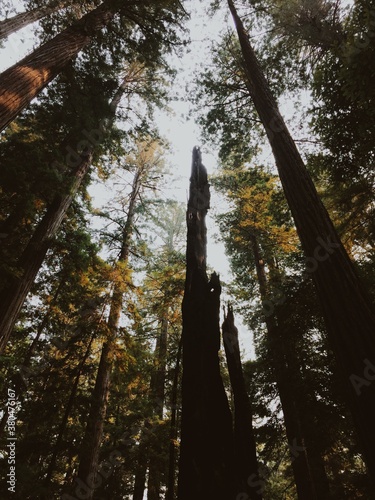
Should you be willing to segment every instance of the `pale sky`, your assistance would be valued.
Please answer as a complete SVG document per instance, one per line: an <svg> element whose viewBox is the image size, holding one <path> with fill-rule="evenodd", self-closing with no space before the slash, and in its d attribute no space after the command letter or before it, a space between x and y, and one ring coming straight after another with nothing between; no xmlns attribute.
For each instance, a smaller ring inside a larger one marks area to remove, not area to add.
<svg viewBox="0 0 375 500"><path fill-rule="evenodd" d="M173 113L157 112L157 125L162 135L166 137L171 145L172 152L167 155L167 161L176 176L172 188L164 187L166 197L174 198L186 203L188 194L192 150L194 146L200 146L203 158L203 162L207 169L209 175L213 173L217 166L215 155L210 152L208 147L200 142L200 133L197 125L186 117L189 111L189 103L183 102L174 102L171 106ZM190 49L184 55L182 59L172 58L172 62L178 70L176 85L182 96L185 86L192 82L194 69L204 67L208 57L208 53L211 41L216 39L222 29L227 29L228 23L231 27L231 19L227 19L227 13L216 16L214 20L207 18L204 11L207 3L203 6L199 0L192 0L190 4L193 10L189 24L190 36L192 41ZM216 242L214 236L219 233L213 219L213 212L219 210L223 201L212 191L211 210L208 214L207 220L208 232L208 265L217 271L225 282L230 280L229 265L224 253L223 245ZM0 71L2 71L22 58L30 51L35 43L35 38L30 29L26 28L9 37L4 48L0 50ZM241 324L240 318L236 318L240 330L241 344L247 356L252 354L251 336ZM102 190L96 187L91 191L94 196L94 205L98 207L105 204L110 189ZM14 6L20 5L19 11L22 11L22 2L14 2Z"/></svg>

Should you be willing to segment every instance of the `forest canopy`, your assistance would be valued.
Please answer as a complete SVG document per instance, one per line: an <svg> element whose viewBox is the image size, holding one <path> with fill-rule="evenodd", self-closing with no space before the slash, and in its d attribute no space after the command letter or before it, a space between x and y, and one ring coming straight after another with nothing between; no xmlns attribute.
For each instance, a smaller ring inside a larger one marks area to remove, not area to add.
<svg viewBox="0 0 375 500"><path fill-rule="evenodd" d="M235 0L204 2L196 0L84 0L26 0L15 2L0 1L0 50L6 55L25 38L28 49L0 73L0 497L21 499L244 500L344 500L375 498L375 217L374 136L375 2L368 0ZM199 134L201 147L189 143L186 122ZM212 258L224 247L229 271L209 266L212 261L227 268L226 261ZM189 152L182 159L172 153L179 141ZM213 158L216 165L207 175L206 158Z"/></svg>

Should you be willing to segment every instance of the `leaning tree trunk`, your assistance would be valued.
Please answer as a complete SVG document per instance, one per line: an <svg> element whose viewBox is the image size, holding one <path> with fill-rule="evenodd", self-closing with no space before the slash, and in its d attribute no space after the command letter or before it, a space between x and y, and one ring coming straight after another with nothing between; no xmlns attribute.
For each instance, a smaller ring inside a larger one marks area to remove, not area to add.
<svg viewBox="0 0 375 500"><path fill-rule="evenodd" d="M0 132L4 129L30 102L52 80L58 75L68 62L80 52L102 28L109 24L116 12L120 7L120 3L113 0L106 0L98 7L84 16L79 20L49 41L42 45L19 62L9 68L0 75Z"/></svg>
<svg viewBox="0 0 375 500"><path fill-rule="evenodd" d="M322 307L330 342L342 375L342 382L347 391L348 399L362 447L364 458L373 481L375 482L375 434L372 429L375 417L375 317L372 304L366 293L323 205L301 157L280 113L275 99L264 76L241 20L238 15L232 0L227 0L234 20L242 51L248 90L265 129L274 154L282 185L297 228L308 266L308 272L312 275Z"/></svg>
<svg viewBox="0 0 375 500"><path fill-rule="evenodd" d="M221 377L218 352L220 348L220 329L219 324L221 288L219 278L214 272L209 281L206 272L206 233L205 218L209 204L210 196L206 170L202 164L200 151L196 147L193 151L193 159L187 215L187 266L185 288L182 308L183 330L182 420L181 429L181 447L178 492L178 500L228 500L234 496L234 449L231 413Z"/></svg>
<svg viewBox="0 0 375 500"><path fill-rule="evenodd" d="M68 194L56 196L53 202L37 227L33 235L21 256L17 265L22 272L21 276L14 277L9 285L3 290L0 308L0 352L4 351L20 311L29 292L33 284L47 252L51 244L52 239L60 226L67 211L84 177L90 168L91 164L92 155L88 154L87 156L83 157L78 168L74 172Z"/></svg>
<svg viewBox="0 0 375 500"><path fill-rule="evenodd" d="M102 439L104 423L106 416L114 354L115 350L123 300L123 283L116 282L114 286L107 325L108 329L108 336L103 346L94 390L93 392L90 411L82 444L78 473L75 481L79 488L83 483L87 490L87 500L92 500L97 482L99 461L99 452ZM141 187L142 175L142 169L138 169L134 178L126 222L123 230L121 251L118 262L124 264L128 263L129 253L129 245L132 232L137 198Z"/></svg>
<svg viewBox="0 0 375 500"><path fill-rule="evenodd" d="M237 478L237 495L242 494L251 500L262 500L263 484L259 477L255 438L253 430L251 405L247 392L242 367L237 329L234 322L233 308L228 307L228 311L225 316L222 328L222 332L229 373L234 399L234 432L235 454L235 462Z"/></svg>
<svg viewBox="0 0 375 500"><path fill-rule="evenodd" d="M270 360L281 404L295 483L299 500L323 500L329 497L329 488L322 457L318 454L308 444L310 435L319 442L319 430L311 424L307 430L305 420L301 421L301 413L310 409L303 408L304 404L295 386L296 378L299 377L298 364L294 352L285 348L286 339L283 338L283 322L271 315L267 314L265 320L267 331L267 343ZM266 301L268 292L268 282L265 270L265 266L256 236L252 236L252 248L260 293L262 301Z"/></svg>
<svg viewBox="0 0 375 500"><path fill-rule="evenodd" d="M29 293L45 257L80 186L91 166L93 153L95 144L91 144L85 152L81 154L79 163L68 180L68 186L65 193L60 193L56 195L52 203L41 220L28 244L22 254L17 265L21 275L13 278L6 288L1 292L0 299L0 352L3 352L5 348L26 298ZM125 91L126 85L126 77L110 103L111 116L98 122L98 129L103 137L114 116L122 95Z"/></svg>
<svg viewBox="0 0 375 500"><path fill-rule="evenodd" d="M56 2L51 5L36 8L25 12L19 13L11 17L4 20L0 21L0 40L7 37L12 34L25 27L59 10L72 3L73 1L69 0L64 2Z"/></svg>

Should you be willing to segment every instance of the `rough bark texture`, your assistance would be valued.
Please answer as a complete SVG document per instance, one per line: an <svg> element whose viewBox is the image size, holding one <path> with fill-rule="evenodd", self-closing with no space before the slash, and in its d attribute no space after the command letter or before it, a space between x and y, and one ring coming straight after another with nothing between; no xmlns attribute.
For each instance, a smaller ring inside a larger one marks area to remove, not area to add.
<svg viewBox="0 0 375 500"><path fill-rule="evenodd" d="M82 50L89 43L94 35L111 21L119 7L114 7L115 3L113 0L107 0L97 8L84 16L71 26L38 48L19 62L9 68L0 75L0 132L4 129L30 102L51 80L55 78L68 62Z"/></svg>
<svg viewBox="0 0 375 500"><path fill-rule="evenodd" d="M103 434L103 428L106 415L113 361L123 299L123 290L121 284L115 283L111 301L108 322L108 337L103 346L91 406L81 450L79 468L76 480L78 486L84 484L87 490L87 500L92 500L97 482L99 463L99 452ZM137 197L141 186L142 172L140 168L135 174L128 209L127 219L123 230L122 243L120 254L118 261L127 264L129 256L129 245L132 232Z"/></svg>
<svg viewBox="0 0 375 500"><path fill-rule="evenodd" d="M206 233L205 218L209 204L209 188L206 171L202 164L200 152L196 147L193 152L193 159L187 215L187 267L185 289L182 309L183 321L183 359L181 448L178 493L178 500L205 500L209 499L228 500L234 495L234 456L232 418L220 373L218 352L220 347L220 329L219 324L220 294L221 290L219 277L214 273L209 281L206 272Z"/></svg>
<svg viewBox="0 0 375 500"><path fill-rule="evenodd" d="M90 169L94 147L91 143L85 152L81 154L78 166L74 169L69 180L67 192L56 195L52 203L38 225L33 235L21 256L17 266L20 270L19 276L13 278L9 284L0 294L0 352L3 352L9 339L22 307L54 238L83 180ZM104 119L98 124L98 129L105 135L106 129L113 119L118 105L126 87L126 77L110 103L110 116L108 121Z"/></svg>
<svg viewBox="0 0 375 500"><path fill-rule="evenodd" d="M235 455L235 462L237 485L237 494L247 495L252 500L262 500L263 484L259 477L256 449L256 444L253 430L251 405L247 392L242 367L238 336L238 331L234 323L233 309L229 307L222 326L222 333L230 379L234 398L234 433Z"/></svg>
<svg viewBox="0 0 375 500"><path fill-rule="evenodd" d="M373 307L358 278L351 262L316 191L315 187L291 136L279 112L276 101L270 90L243 25L237 13L232 0L227 0L234 20L242 50L248 90L267 133L276 161L280 177L289 206L291 210L307 261L308 268L313 278L322 307L330 341L342 374L342 384L347 388L348 400L351 408L367 466L374 482L375 480L375 434L372 429L375 418L375 318Z"/></svg>
<svg viewBox="0 0 375 500"><path fill-rule="evenodd" d="M43 7L39 7L28 11L17 14L11 17L4 20L0 21L0 39L5 38L23 28L61 9L65 6L72 3L71 1L66 1L64 2L58 2L53 5Z"/></svg>
<svg viewBox="0 0 375 500"><path fill-rule="evenodd" d="M307 436L319 441L319 430L310 421L308 426L301 416L310 409L304 407L305 396L299 394L294 384L299 377L298 363L294 351L285 349L285 338L286 332L282 330L283 322L272 315L266 315L265 320L267 331L267 343L274 376L281 403L293 472L299 500L323 500L329 497L329 489L322 458L316 451L309 446ZM267 299L268 285L264 261L255 235L252 239L252 248L260 292L262 300Z"/></svg>

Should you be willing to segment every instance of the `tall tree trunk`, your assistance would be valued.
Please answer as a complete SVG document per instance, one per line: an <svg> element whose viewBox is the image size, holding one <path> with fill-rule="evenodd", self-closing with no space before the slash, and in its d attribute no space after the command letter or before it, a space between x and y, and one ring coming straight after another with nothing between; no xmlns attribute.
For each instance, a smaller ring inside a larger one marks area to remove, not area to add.
<svg viewBox="0 0 375 500"><path fill-rule="evenodd" d="M171 400L171 418L169 440L169 456L168 479L166 495L166 500L175 500L175 487L176 465L176 446L178 430L177 427L177 412L178 390L182 349L182 337L179 344L179 345L174 373Z"/></svg>
<svg viewBox="0 0 375 500"><path fill-rule="evenodd" d="M81 51L102 28L109 24L116 12L120 7L120 3L113 0L105 0L99 7L85 15L79 20L49 41L42 45L19 62L9 68L0 75L0 132L4 129L30 102L52 80L57 76L67 63Z"/></svg>
<svg viewBox="0 0 375 500"><path fill-rule="evenodd" d="M362 447L364 458L373 481L375 483L375 434L372 429L375 417L375 318L373 307L356 274L353 264L350 260L317 193L315 187L292 138L281 116L275 99L261 69L241 20L237 13L232 0L227 0L235 23L242 51L248 90L267 133L275 158L280 177L288 203L292 213L307 261L308 269L313 278L322 307L330 342L342 375L342 382L347 391L348 399Z"/></svg>
<svg viewBox="0 0 375 500"><path fill-rule="evenodd" d="M263 484L259 477L255 438L253 430L251 405L247 392L242 367L238 336L238 331L234 323L233 309L229 307L222 326L222 333L231 384L234 397L234 432L235 454L235 461L237 477L237 489L238 493L247 494L250 500L262 500Z"/></svg>
<svg viewBox="0 0 375 500"><path fill-rule="evenodd" d="M164 315L160 322L160 332L155 351L155 372L151 380L151 393L153 401L154 414L158 419L162 420L165 400L165 387L166 365L167 352L168 330L168 314L166 310ZM161 478L161 465L159 457L162 443L154 443L150 451L148 482L148 500L160 500Z"/></svg>
<svg viewBox="0 0 375 500"><path fill-rule="evenodd" d="M75 480L79 487L83 484L87 491L87 500L92 500L97 483L99 459L99 453L108 401L112 368L123 299L123 284L115 283L111 300L110 309L107 325L108 329L108 336L103 346L95 386L93 393L90 411L81 450L78 474ZM128 263L129 253L129 246L133 225L137 198L141 187L142 175L142 170L138 169L134 177L127 217L122 236L122 244L118 263Z"/></svg>
<svg viewBox="0 0 375 500"><path fill-rule="evenodd" d="M68 185L65 193L57 194L38 225L33 235L21 256L17 265L21 272L19 276L13 277L10 283L0 294L0 352L4 351L17 319L23 305L46 255L79 188L90 168L95 144L91 144L86 151L78 155L80 159L78 164L67 181ZM117 107L126 88L126 76L109 105L111 114L108 120L113 120ZM98 124L98 128L104 137L108 123L105 118Z"/></svg>
<svg viewBox="0 0 375 500"><path fill-rule="evenodd" d="M235 494L234 483L234 451L232 417L221 377L218 352L220 348L220 328L219 324L221 288L219 278L214 272L209 281L206 272L206 233L205 218L209 204L210 196L206 170L202 164L200 150L194 147L187 216L187 266L185 288L182 310L183 324L182 426L181 431L181 448L178 493L178 500L205 500L209 499L228 500Z"/></svg>
<svg viewBox="0 0 375 500"><path fill-rule="evenodd" d="M278 320L272 315L266 315L265 320L267 331L267 339L268 349L276 384L281 403L293 472L299 500L323 500L329 498L329 491L328 482L325 472L322 457L309 446L307 436L319 441L318 429L310 422L310 427L306 427L306 420L301 421L301 414L309 411L309 408L303 408L306 397L298 393L294 383L300 375L298 368L298 362L292 349L286 349L282 321ZM252 248L261 297L263 301L267 299L268 289L268 283L264 261L261 255L257 238L252 236Z"/></svg>
<svg viewBox="0 0 375 500"><path fill-rule="evenodd" d="M50 5L39 7L25 12L19 13L11 17L4 20L0 21L0 39L6 38L11 34L59 10L72 3L73 1L69 0L64 2L55 2Z"/></svg>

